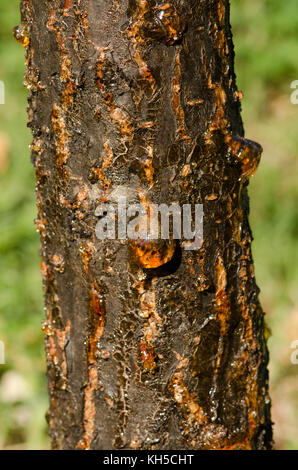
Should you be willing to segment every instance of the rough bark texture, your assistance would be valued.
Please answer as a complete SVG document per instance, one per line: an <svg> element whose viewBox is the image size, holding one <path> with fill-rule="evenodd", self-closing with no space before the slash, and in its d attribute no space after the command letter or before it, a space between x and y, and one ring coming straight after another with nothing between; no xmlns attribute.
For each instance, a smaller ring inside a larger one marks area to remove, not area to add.
<svg viewBox="0 0 298 470"><path fill-rule="evenodd" d="M259 303L250 246L252 238L248 222L247 180L256 169L261 153L261 146L236 136L243 136L239 102L241 95L236 89L233 67L233 49L229 20L229 4L227 0L45 0L22 0L22 23L14 33L26 48L29 97L29 125L33 132L32 157L36 169L38 213L37 226L41 236L46 314L44 328L47 356L50 407L48 419L53 449L265 449L271 446L270 400L268 396L267 351L264 335L263 312ZM95 235L95 209L102 202L111 201L111 194L132 195L143 203L204 203L204 244L198 251L188 251L178 246L171 261L154 270L139 267L127 242L119 240L99 241Z"/></svg>

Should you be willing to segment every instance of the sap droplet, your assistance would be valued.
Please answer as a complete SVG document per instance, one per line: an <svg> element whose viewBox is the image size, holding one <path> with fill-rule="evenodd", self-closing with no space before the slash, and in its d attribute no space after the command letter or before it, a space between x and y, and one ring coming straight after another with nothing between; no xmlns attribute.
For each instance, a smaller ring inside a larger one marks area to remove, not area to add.
<svg viewBox="0 0 298 470"><path fill-rule="evenodd" d="M233 159L241 164L241 174L240 179L244 180L254 175L258 167L263 149L259 144L253 141L238 136L228 135L225 140L228 146L228 152L233 158Z"/></svg>
<svg viewBox="0 0 298 470"><path fill-rule="evenodd" d="M129 241L134 260L140 266L146 269L152 269L157 268L168 263L173 257L176 250L176 241L171 239L170 240L158 239L160 240L140 239L135 240L131 240Z"/></svg>
<svg viewBox="0 0 298 470"><path fill-rule="evenodd" d="M28 34L27 27L25 24L21 23L21 24L17 26L13 29L13 33L16 40L25 47L27 47L28 46L30 41L29 38Z"/></svg>
<svg viewBox="0 0 298 470"><path fill-rule="evenodd" d="M64 273L65 269L65 262L62 256L60 256L56 254L54 254L51 258L51 263L56 271L60 273Z"/></svg>
<svg viewBox="0 0 298 470"><path fill-rule="evenodd" d="M174 44L181 39L186 26L182 18L181 12L178 12L175 6L170 3L167 3L160 6L156 6L155 8L150 8L148 12L144 16L144 22L141 28L141 32L144 38L166 43L169 46Z"/></svg>

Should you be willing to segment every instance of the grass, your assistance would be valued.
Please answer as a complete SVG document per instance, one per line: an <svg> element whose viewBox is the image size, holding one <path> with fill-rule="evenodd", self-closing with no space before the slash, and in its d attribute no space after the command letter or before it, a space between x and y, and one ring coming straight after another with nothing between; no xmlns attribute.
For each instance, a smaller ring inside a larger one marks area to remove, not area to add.
<svg viewBox="0 0 298 470"><path fill-rule="evenodd" d="M243 117L247 137L261 143L265 149L259 170L250 183L251 223L254 235L253 249L258 283L261 288L261 300L273 335L269 340L270 355L271 393L273 400L273 419L276 423L275 430L276 447L280 449L298 449L298 397L296 392L298 385L297 367L290 362L291 342L298 339L298 243L298 187L297 183L298 107L290 103L290 83L298 78L298 44L297 40L298 20L296 0L262 0L232 0L231 15L236 55L236 70L239 89L244 92ZM26 92L22 85L24 70L24 50L14 40L10 31L19 22L18 1L2 0L0 6L0 79L6 84L6 104L0 106L0 150L4 134L10 143L8 169L0 169L0 217L1 221L0 242L0 340L5 342L7 363L0 367L0 447L37 449L49 447L44 416L48 405L45 378L45 364L41 324L43 313L41 278L39 270L39 240L32 221L36 216L34 171L30 161L28 145L32 139L26 127ZM20 391L19 396L13 396L16 389Z"/></svg>

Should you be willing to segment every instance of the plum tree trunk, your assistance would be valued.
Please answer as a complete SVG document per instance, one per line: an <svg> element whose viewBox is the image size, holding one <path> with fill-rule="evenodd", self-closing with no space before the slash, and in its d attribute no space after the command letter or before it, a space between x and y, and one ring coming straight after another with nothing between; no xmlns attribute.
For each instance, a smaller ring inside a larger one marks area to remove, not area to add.
<svg viewBox="0 0 298 470"><path fill-rule="evenodd" d="M27 65L26 82L29 92L29 125L33 132L32 159L36 169L38 214L37 227L40 233L46 314L44 325L50 405L48 421L53 449L267 449L271 447L270 399L268 395L267 350L264 334L264 315L259 302L251 251L252 237L248 222L247 182L257 167L262 152L259 145L244 138L240 112L241 93L237 91L233 66L233 47L229 22L229 1L222 0L21 0L22 23L15 31L15 36L26 48ZM145 241L148 264L139 264L127 240L99 239L96 235L96 209L100 204L113 202L117 194L145 204L204 204L204 239L200 249L187 250L182 239L176 242L174 253L170 253L169 244L156 247L159 264L154 264Z"/></svg>

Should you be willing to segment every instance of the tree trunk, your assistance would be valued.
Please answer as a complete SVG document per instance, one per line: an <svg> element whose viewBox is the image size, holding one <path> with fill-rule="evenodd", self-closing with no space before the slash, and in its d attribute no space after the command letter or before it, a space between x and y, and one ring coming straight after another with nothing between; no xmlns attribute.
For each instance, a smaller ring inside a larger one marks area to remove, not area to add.
<svg viewBox="0 0 298 470"><path fill-rule="evenodd" d="M50 405L48 420L53 449L268 449L271 445L270 399L268 395L267 350L264 335L264 315L259 303L251 252L251 233L248 222L247 181L256 170L262 147L244 138L240 112L240 95L235 83L228 0L175 0L171 2L150 0L22 0L22 24L15 31L16 38L26 47L27 63L26 83L29 90L29 125L33 132L32 159L36 168L38 213L37 226L40 233L46 312L44 325ZM136 244L120 239L99 239L94 231L97 223L96 209L100 204L114 202L116 195L126 196L129 202L153 203L204 204L204 239L201 248L189 251L183 240L168 241L155 245L145 240L141 252Z"/></svg>

